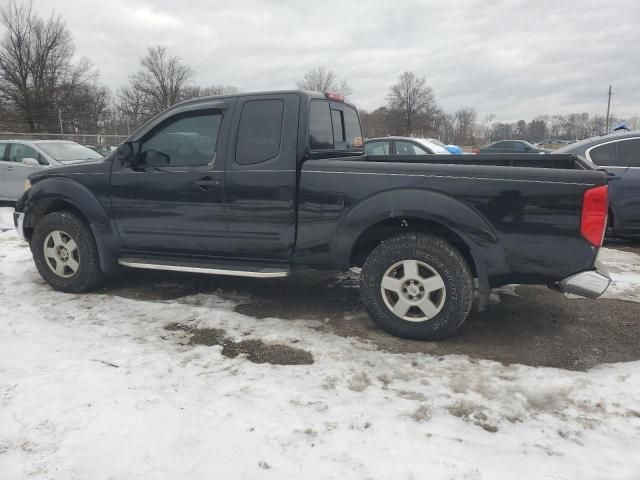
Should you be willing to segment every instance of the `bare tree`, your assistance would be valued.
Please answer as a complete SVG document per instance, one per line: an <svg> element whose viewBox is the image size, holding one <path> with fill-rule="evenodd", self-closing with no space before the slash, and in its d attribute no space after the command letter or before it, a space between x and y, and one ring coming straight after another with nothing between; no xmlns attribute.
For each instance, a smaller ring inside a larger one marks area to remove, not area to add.
<svg viewBox="0 0 640 480"><path fill-rule="evenodd" d="M170 55L165 47L161 46L148 47L147 53L141 60L141 70L130 76L130 87L138 92L142 99L142 106L145 114L154 114L164 110L178 102L182 99L182 91L193 75L192 69L181 61L179 57Z"/></svg>
<svg viewBox="0 0 640 480"><path fill-rule="evenodd" d="M342 94L346 97L350 96L353 92L346 80L339 80L337 76L333 70L322 67L317 67L309 70L304 74L304 77L296 82L297 86L301 89L322 92L334 92Z"/></svg>
<svg viewBox="0 0 640 480"><path fill-rule="evenodd" d="M238 93L238 88L230 85L213 85L206 87L196 86L188 86L183 88L181 95L183 100L200 97L224 95Z"/></svg>
<svg viewBox="0 0 640 480"><path fill-rule="evenodd" d="M32 132L55 129L58 124L58 110L87 79L90 68L88 60L82 60L76 64L72 62L74 47L70 34L65 24L59 16L53 15L46 20L41 18L32 12L31 4L22 5L12 0L0 10L0 20L5 30L4 36L0 42L0 96L8 108L20 115L25 126Z"/></svg>
<svg viewBox="0 0 640 480"><path fill-rule="evenodd" d="M95 83L87 83L79 85L65 103L65 108L61 110L61 118L63 122L65 132L82 133L98 133L109 119L110 113L111 95L107 88L100 86Z"/></svg>
<svg viewBox="0 0 640 480"><path fill-rule="evenodd" d="M455 142L460 145L471 145L474 141L473 135L475 128L475 123L477 114L474 108L470 107L464 107L457 110L454 115L456 130L456 137Z"/></svg>
<svg viewBox="0 0 640 480"><path fill-rule="evenodd" d="M486 114L480 128L479 134L485 142L489 142L491 137L492 125L496 117L494 113Z"/></svg>
<svg viewBox="0 0 640 480"><path fill-rule="evenodd" d="M438 109L432 89L426 83L425 77L419 77L413 72L405 71L399 77L398 82L390 87L390 91L387 96L388 106L391 111L398 112L403 120L404 134L412 134L416 128L416 124L418 119L423 123L435 125L435 119L438 113Z"/></svg>

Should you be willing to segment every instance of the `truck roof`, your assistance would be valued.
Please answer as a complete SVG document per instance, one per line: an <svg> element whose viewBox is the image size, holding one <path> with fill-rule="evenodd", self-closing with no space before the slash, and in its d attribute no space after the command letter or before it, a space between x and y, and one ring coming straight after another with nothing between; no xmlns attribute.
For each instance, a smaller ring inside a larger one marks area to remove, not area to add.
<svg viewBox="0 0 640 480"><path fill-rule="evenodd" d="M209 96L198 97L182 101L174 105L173 107L187 105L219 99L243 97L278 94L295 94L308 99L327 99L326 95L321 92L297 89L291 90L275 90L267 91L245 92L240 92L228 94ZM355 108L354 105L346 101L340 102Z"/></svg>

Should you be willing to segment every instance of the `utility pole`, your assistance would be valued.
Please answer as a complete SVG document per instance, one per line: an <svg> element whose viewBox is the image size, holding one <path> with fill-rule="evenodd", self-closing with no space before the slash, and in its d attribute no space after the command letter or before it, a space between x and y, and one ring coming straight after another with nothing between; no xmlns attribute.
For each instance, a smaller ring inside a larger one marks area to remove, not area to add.
<svg viewBox="0 0 640 480"><path fill-rule="evenodd" d="M60 129L61 134L63 134L63 128L62 121L61 110L59 107L58 111L59 115L59 119Z"/></svg>
<svg viewBox="0 0 640 480"><path fill-rule="evenodd" d="M605 134L609 134L610 111L611 98L612 92L612 87L610 84L608 92L608 100L606 117L605 130Z"/></svg>

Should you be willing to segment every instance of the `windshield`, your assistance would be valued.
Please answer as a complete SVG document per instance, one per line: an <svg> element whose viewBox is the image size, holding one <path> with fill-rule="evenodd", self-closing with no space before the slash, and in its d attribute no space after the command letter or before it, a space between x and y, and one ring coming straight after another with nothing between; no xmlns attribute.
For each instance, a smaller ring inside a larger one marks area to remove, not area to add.
<svg viewBox="0 0 640 480"><path fill-rule="evenodd" d="M103 156L89 148L74 142L53 142L49 143L39 143L36 145L54 159L60 162L67 162L83 160L101 159Z"/></svg>

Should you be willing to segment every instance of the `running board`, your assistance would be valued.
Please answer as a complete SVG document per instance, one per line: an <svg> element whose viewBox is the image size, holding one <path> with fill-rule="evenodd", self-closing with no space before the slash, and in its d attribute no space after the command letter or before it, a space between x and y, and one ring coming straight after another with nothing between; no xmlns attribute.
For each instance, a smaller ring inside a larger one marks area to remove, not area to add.
<svg viewBox="0 0 640 480"><path fill-rule="evenodd" d="M195 262L182 263L178 264L156 259L148 259L124 257L117 260L119 265L132 268L169 271L186 272L206 274L258 278L277 278L289 276L290 272L288 268L283 268L265 267L258 269L251 269L238 265L226 265L220 264L204 266L198 266ZM197 262L201 265L203 263Z"/></svg>

